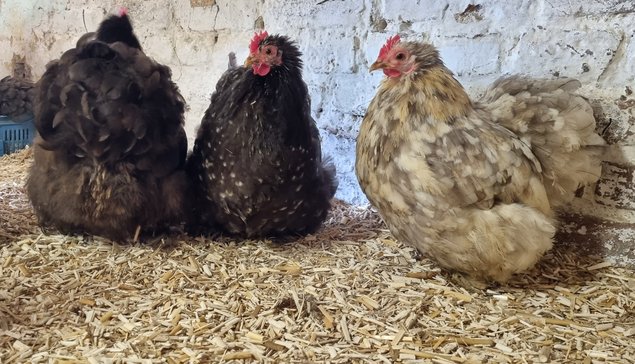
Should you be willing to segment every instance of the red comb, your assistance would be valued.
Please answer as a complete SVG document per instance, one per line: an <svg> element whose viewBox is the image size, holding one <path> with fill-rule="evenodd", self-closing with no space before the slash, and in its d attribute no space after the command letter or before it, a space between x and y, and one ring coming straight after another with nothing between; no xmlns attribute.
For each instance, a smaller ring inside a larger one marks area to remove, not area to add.
<svg viewBox="0 0 635 364"><path fill-rule="evenodd" d="M121 17L127 15L128 11L129 10L125 7L120 7L118 13L119 17Z"/></svg>
<svg viewBox="0 0 635 364"><path fill-rule="evenodd" d="M261 41L268 37L268 33L265 31L260 32L262 33L255 33L249 45L250 53L255 53L258 49Z"/></svg>
<svg viewBox="0 0 635 364"><path fill-rule="evenodd" d="M380 50L378 58L383 59L386 55L392 48L394 45L400 42L400 35L396 35L389 38Z"/></svg>

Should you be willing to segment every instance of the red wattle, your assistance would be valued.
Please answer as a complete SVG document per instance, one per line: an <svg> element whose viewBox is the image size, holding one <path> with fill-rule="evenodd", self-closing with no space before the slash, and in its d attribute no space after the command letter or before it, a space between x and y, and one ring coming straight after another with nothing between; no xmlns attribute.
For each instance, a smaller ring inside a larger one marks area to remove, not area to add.
<svg viewBox="0 0 635 364"><path fill-rule="evenodd" d="M391 78L399 77L401 74L401 72L397 70L393 69L384 68L383 71L385 75Z"/></svg>
<svg viewBox="0 0 635 364"><path fill-rule="evenodd" d="M270 70L271 67L268 65L264 63L261 63L257 64L253 64L253 66L252 66L254 74L261 76L264 76L268 74Z"/></svg>

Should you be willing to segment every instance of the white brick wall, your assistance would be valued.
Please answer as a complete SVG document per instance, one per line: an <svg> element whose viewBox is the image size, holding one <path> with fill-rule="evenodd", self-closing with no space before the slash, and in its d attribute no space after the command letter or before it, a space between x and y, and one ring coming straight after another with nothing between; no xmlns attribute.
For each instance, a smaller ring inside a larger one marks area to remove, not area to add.
<svg viewBox="0 0 635 364"><path fill-rule="evenodd" d="M634 108L620 109L614 104L628 86L634 87L635 73L635 2L614 0L512 0L508 1L486 0L475 2L459 0L198 0L206 6L192 7L189 0L113 1L68 0L64 1L0 0L0 75L8 74L13 54L25 54L36 78L41 75L48 60L55 58L72 45L85 30L94 30L104 15L121 5L128 6L137 32L146 52L159 61L169 65L190 107L187 117L187 129L191 139L208 103L208 98L218 78L227 67L227 52L235 51L240 63L246 57L248 44L255 27L262 23L270 33L284 33L297 40L305 56L305 78L311 92L313 112L323 132L325 152L334 156L337 161L340 179L339 197L358 203L365 202L354 176L354 139L365 110L382 75L368 73L368 65L373 62L386 38L398 31L406 38L429 40L438 46L444 59L468 89L476 94L501 74L526 73L535 76L574 76L584 82L584 95L603 104L607 115L603 125L615 146L605 159L621 166L632 166L635 159ZM632 210L615 208L629 204L598 205L578 202L579 207L616 220L635 222ZM470 4L476 5L471 12L464 12ZM624 188L633 188L631 180Z"/></svg>

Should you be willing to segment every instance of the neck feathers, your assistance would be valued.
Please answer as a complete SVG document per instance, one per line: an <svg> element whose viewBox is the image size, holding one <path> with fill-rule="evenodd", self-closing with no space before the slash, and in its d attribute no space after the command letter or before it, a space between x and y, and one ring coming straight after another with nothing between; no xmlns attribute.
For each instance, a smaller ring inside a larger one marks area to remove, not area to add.
<svg viewBox="0 0 635 364"><path fill-rule="evenodd" d="M453 119L460 116L464 116L472 109L472 104L469 97L460 83L454 78L452 73L444 65L439 65L428 69L416 76L413 82L415 86L425 97L425 111L433 118L440 121L449 122Z"/></svg>
<svg viewBox="0 0 635 364"><path fill-rule="evenodd" d="M451 71L441 64L415 72L409 75L398 78L385 78L382 87L383 91L388 94L388 98L404 104L398 108L409 113L415 112L420 115L425 115L437 121L451 123L453 119L467 115L472 108L472 102L460 83L454 77ZM401 120L407 120L403 114Z"/></svg>
<svg viewBox="0 0 635 364"><path fill-rule="evenodd" d="M389 100L387 107L393 106L399 111L398 120L408 120L413 113L436 122L452 123L454 119L467 115L472 109L472 104L467 94L460 83L454 78L451 72L443 64L422 70L400 78L385 78L381 88L384 100Z"/></svg>

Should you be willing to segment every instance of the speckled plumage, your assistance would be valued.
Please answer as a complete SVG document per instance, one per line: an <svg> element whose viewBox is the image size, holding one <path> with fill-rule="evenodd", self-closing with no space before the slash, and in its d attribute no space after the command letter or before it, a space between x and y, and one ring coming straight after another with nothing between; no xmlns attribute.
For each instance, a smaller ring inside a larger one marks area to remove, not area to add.
<svg viewBox="0 0 635 364"><path fill-rule="evenodd" d="M281 64L272 66L268 74L258 76L252 68L244 66L228 69L218 82L198 132L193 152L188 161L188 174L194 185L195 206L193 224L218 228L227 233L250 237L263 236L277 236L309 233L316 230L325 219L336 187L334 166L322 160L319 133L314 120L310 117L310 103L307 88L301 77L301 55L294 43L284 36L262 36L253 48L254 53L270 44L281 52Z"/></svg>
<svg viewBox="0 0 635 364"><path fill-rule="evenodd" d="M184 170L187 142L183 126L184 101L171 77L170 69L147 57L140 48L127 16L109 16L101 25L97 33L89 33L81 38L76 47L65 52L60 59L51 62L36 86L35 121L38 134L34 148L34 162L30 170L27 186L29 196L41 225L55 228L64 233L85 233L104 236L114 240L131 240L139 227L142 231L166 227L172 223L178 223L183 214L184 195L187 181Z"/></svg>
<svg viewBox="0 0 635 364"><path fill-rule="evenodd" d="M592 183L599 177L599 163L596 152L586 144L603 145L602 139L594 133L594 120L587 102L561 86L567 82L535 81L515 77L495 84L482 103L472 102L460 84L443 64L434 46L413 42L395 43L391 54L377 60L373 68L383 68L388 77L383 81L369 107L358 136L356 170L361 187L397 238L413 246L445 267L481 278L505 281L514 273L528 269L551 247L555 229L551 205L564 199L561 195L574 195L573 185ZM577 130L583 143L564 143L563 130L568 133ZM512 90L508 83L523 90L535 85L537 97ZM564 180L566 188L547 187L544 183ZM578 171L558 169L567 164L583 169ZM581 157L584 163L573 163ZM579 115L580 105L586 105Z"/></svg>

